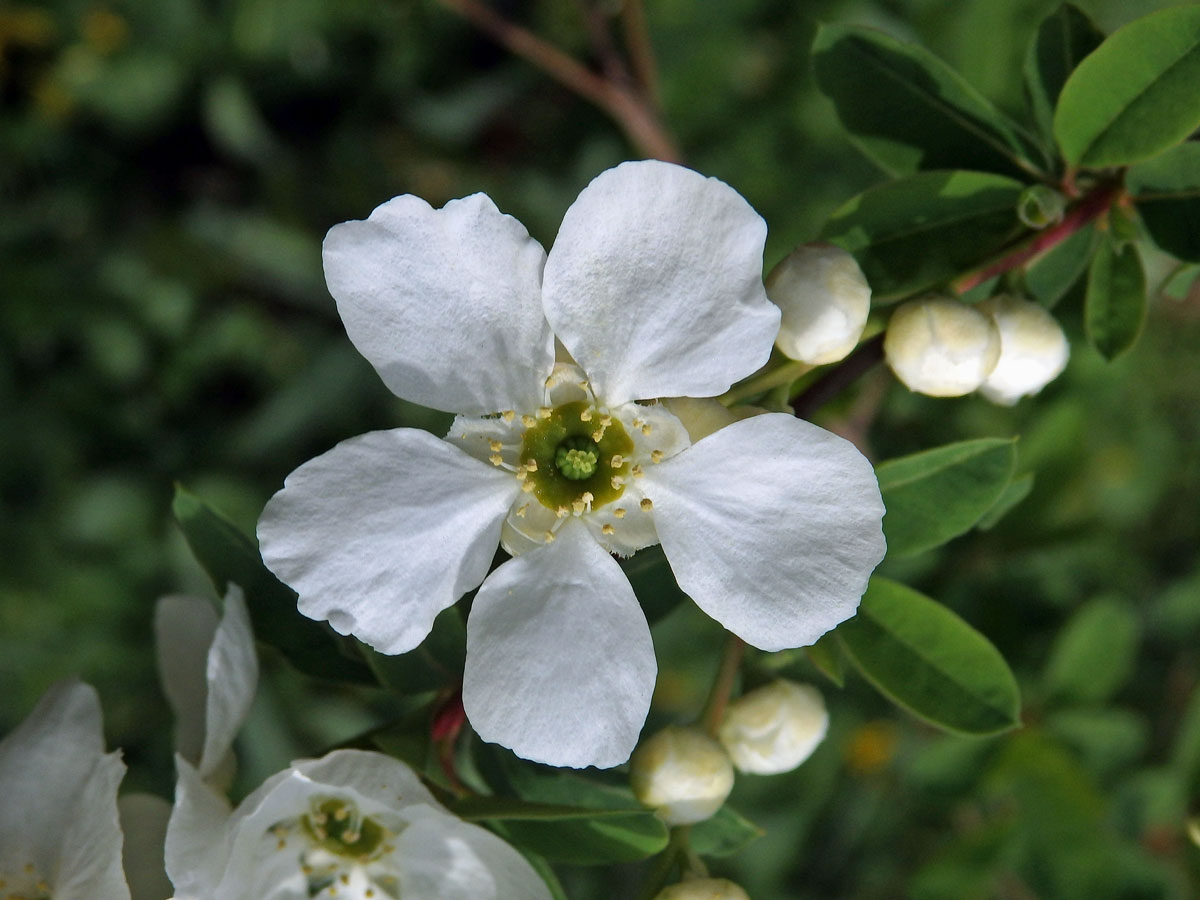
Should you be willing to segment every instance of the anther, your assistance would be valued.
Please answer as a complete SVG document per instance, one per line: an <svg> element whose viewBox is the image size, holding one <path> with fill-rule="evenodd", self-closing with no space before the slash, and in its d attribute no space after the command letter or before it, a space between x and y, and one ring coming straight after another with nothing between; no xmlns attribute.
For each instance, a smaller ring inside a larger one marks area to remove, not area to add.
<svg viewBox="0 0 1200 900"><path fill-rule="evenodd" d="M610 479L610 483L614 490L618 490L623 487L627 480L620 476L614 476Z"/></svg>
<svg viewBox="0 0 1200 900"><path fill-rule="evenodd" d="M536 419L531 415L525 414L527 415L522 415L521 420L523 426L527 428L533 427L536 423Z"/></svg>
<svg viewBox="0 0 1200 900"><path fill-rule="evenodd" d="M339 881L341 881L343 885L349 885L350 881L350 878L348 874L343 873L340 877Z"/></svg>
<svg viewBox="0 0 1200 900"><path fill-rule="evenodd" d="M612 418L608 415L603 415L600 420L601 426L605 428L609 427L612 423Z"/></svg>
<svg viewBox="0 0 1200 900"><path fill-rule="evenodd" d="M586 491L581 494L579 499L586 504L590 504L594 502L594 495L590 491Z"/></svg>
<svg viewBox="0 0 1200 900"><path fill-rule="evenodd" d="M501 455L497 453L490 456L489 461L495 466L499 466L503 464L503 459Z"/></svg>
<svg viewBox="0 0 1200 900"><path fill-rule="evenodd" d="M527 477L529 473L526 469L522 467L516 470L515 474L516 478L520 481L524 481Z"/></svg>
<svg viewBox="0 0 1200 900"><path fill-rule="evenodd" d="M606 535L612 535L615 533L615 529L613 525L607 523L602 526L602 533Z"/></svg>
<svg viewBox="0 0 1200 900"><path fill-rule="evenodd" d="M622 507L617 507L613 512L614 517L618 519L623 518L626 514L626 509Z"/></svg>
<svg viewBox="0 0 1200 900"><path fill-rule="evenodd" d="M576 515L581 515L585 510L587 504L581 499L572 500L572 507Z"/></svg>
<svg viewBox="0 0 1200 900"><path fill-rule="evenodd" d="M557 539L552 531L548 530L544 532L544 542L548 544L553 542Z"/></svg>
<svg viewBox="0 0 1200 900"><path fill-rule="evenodd" d="M524 518L526 515L530 506L530 503L525 503L520 507L516 510L515 514L519 517Z"/></svg>
<svg viewBox="0 0 1200 900"><path fill-rule="evenodd" d="M591 434L591 437L594 442L599 443L602 439L604 435L604 428L602 427Z"/></svg>
<svg viewBox="0 0 1200 900"><path fill-rule="evenodd" d="M651 461L654 463L660 463L662 460L664 455L662 451L658 449L654 449L651 454Z"/></svg>
<svg viewBox="0 0 1200 900"><path fill-rule="evenodd" d="M510 409L511 410L506 410L501 413L501 416L504 421L510 423L515 419L515 411Z"/></svg>
<svg viewBox="0 0 1200 900"><path fill-rule="evenodd" d="M356 843L360 839L361 835L356 831L345 831L341 838L343 843L348 845Z"/></svg>
<svg viewBox="0 0 1200 900"><path fill-rule="evenodd" d="M641 426L641 430L644 435L648 435L652 433L652 428L651 424L647 423Z"/></svg>
<svg viewBox="0 0 1200 900"><path fill-rule="evenodd" d="M492 452L498 452L502 450L503 445L501 441L495 440L491 440L489 443L489 447Z"/></svg>
<svg viewBox="0 0 1200 900"><path fill-rule="evenodd" d="M610 459L610 466L613 468L619 468L624 464L624 459L622 455L618 454L614 454Z"/></svg>
<svg viewBox="0 0 1200 900"><path fill-rule="evenodd" d="M591 410L583 410L579 415L580 420L584 422L589 422L592 418L592 414Z"/></svg>
<svg viewBox="0 0 1200 900"><path fill-rule="evenodd" d="M541 419L549 419L552 414L552 409L548 407L543 406L538 408L537 413L537 417Z"/></svg>
<svg viewBox="0 0 1200 900"><path fill-rule="evenodd" d="M280 838L277 843L277 850L284 850L287 846L287 840Z"/></svg>
<svg viewBox="0 0 1200 900"><path fill-rule="evenodd" d="M565 506L559 506L556 510L556 517L560 519L565 518L570 514L570 509Z"/></svg>
<svg viewBox="0 0 1200 900"><path fill-rule="evenodd" d="M525 468L530 472L534 472L538 471L538 464L536 459L529 459L525 464Z"/></svg>
<svg viewBox="0 0 1200 900"><path fill-rule="evenodd" d="M632 475L636 478L642 477L644 474L641 464L635 464L631 470Z"/></svg>
<svg viewBox="0 0 1200 900"><path fill-rule="evenodd" d="M525 480L522 485L522 491L526 493L534 492L535 487L535 483L529 480Z"/></svg>
<svg viewBox="0 0 1200 900"><path fill-rule="evenodd" d="M653 505L652 501L648 498L643 498L640 502L640 507L644 512L648 512L653 509Z"/></svg>

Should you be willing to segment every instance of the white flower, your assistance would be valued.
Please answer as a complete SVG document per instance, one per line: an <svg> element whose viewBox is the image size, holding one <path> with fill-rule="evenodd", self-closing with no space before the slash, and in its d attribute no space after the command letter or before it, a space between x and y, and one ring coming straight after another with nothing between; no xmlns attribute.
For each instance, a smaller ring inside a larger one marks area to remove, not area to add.
<svg viewBox="0 0 1200 900"><path fill-rule="evenodd" d="M905 303L894 312L888 325L884 343L885 358L896 375L911 391L939 397L959 396L977 390L995 365L1000 354L1000 334L992 319L975 308L948 297L930 297Z"/></svg>
<svg viewBox="0 0 1200 900"><path fill-rule="evenodd" d="M527 758L562 766L613 766L628 758L648 709L656 672L650 633L637 599L612 553L623 557L660 541L681 587L709 614L756 647L774 649L808 644L854 612L870 572L883 555L882 506L872 468L850 444L808 423L776 413L737 422L691 445L683 425L653 397L714 396L760 367L769 355L780 315L763 294L760 265L766 226L738 194L723 183L663 162L626 163L598 176L570 207L548 256L519 223L478 194L434 210L413 195L394 198L363 220L334 226L323 245L326 277L350 337L393 391L408 400L461 414L444 440L408 428L353 437L293 472L265 510L258 529L264 560L299 596L299 610L386 653L404 653L423 641L437 613L478 585L468 623L463 701L475 731ZM498 542L515 557L488 575ZM555 338L565 350L555 363Z"/></svg>
<svg viewBox="0 0 1200 900"><path fill-rule="evenodd" d="M767 295L782 311L781 328L774 344L789 358L815 365L827 364L841 360L856 346L865 327L870 309L871 289L853 256L841 248L828 244L800 245L772 269L765 282Z"/></svg>
<svg viewBox="0 0 1200 900"><path fill-rule="evenodd" d="M26 720L0 742L0 890L0 897L40 900L128 900L129 892L122 869L122 836L117 813L117 790L125 769L118 752L104 753L100 702L93 687L70 680L51 687Z"/></svg>
<svg viewBox="0 0 1200 900"><path fill-rule="evenodd" d="M724 879L704 878L697 878L683 881L665 888L655 896L654 900L749 900L748 896L742 888L733 882Z"/></svg>
<svg viewBox="0 0 1200 900"><path fill-rule="evenodd" d="M690 824L708 819L722 806L734 784L734 771L728 755L718 742L695 726L668 726L639 744L630 761L630 778L634 794L641 803L654 808L656 815L669 825Z"/></svg>
<svg viewBox="0 0 1200 900"><path fill-rule="evenodd" d="M793 770L808 758L823 739L827 731L829 719L822 695L814 687L785 680L779 680L748 693L729 704L717 735L739 771L757 774L776 774Z"/></svg>
<svg viewBox="0 0 1200 900"><path fill-rule="evenodd" d="M175 887L175 900L357 900L435 897L444 900L549 900L549 891L521 854L484 829L460 821L440 806L406 765L380 753L342 749L317 760L299 761L266 781L234 809L185 761L178 759L179 775L175 809L167 832L167 870Z"/></svg>
<svg viewBox="0 0 1200 900"><path fill-rule="evenodd" d="M978 390L986 398L998 404L1011 405L1024 396L1035 394L1063 371L1069 356L1069 344L1058 321L1039 304L1009 295L998 295L981 302L977 308L992 318L1000 333L1000 354L997 362Z"/></svg>

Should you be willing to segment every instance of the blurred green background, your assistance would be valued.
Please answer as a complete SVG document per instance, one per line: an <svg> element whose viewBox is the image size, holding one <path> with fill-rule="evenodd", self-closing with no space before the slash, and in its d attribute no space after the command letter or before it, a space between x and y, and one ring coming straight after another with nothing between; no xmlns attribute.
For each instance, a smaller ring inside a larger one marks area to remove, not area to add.
<svg viewBox="0 0 1200 900"><path fill-rule="evenodd" d="M438 429L446 421L392 398L345 337L322 279L319 244L327 228L407 191L433 203L484 190L548 247L571 199L599 171L637 154L603 115L433 3L301 0L8 1L0 12L0 734L20 720L50 683L75 673L100 689L110 744L124 747L131 787L171 793L170 718L154 675L150 614L161 593L211 590L169 517L173 482L180 481L248 530L289 470L348 436L404 423ZM742 854L714 864L761 900L780 898L1188 898L1200 883L1200 860L1181 829L1200 769L1200 463L1200 294L1187 296L1154 296L1146 335L1128 356L1107 365L1081 341L1077 300L1058 308L1076 351L1067 373L1038 398L1004 410L975 397L945 402L911 395L879 370L825 420L877 416L865 440L877 460L971 436L1020 434L1021 469L1037 473L1032 495L995 527L887 571L950 605L998 644L1023 683L1027 729L985 742L946 737L894 710L853 677L843 692L823 683L833 714L830 740L793 776L740 779L731 802L768 832ZM1044 0L726 0L720 3L647 0L666 119L691 166L733 184L769 223L767 266L814 233L837 204L883 177L847 141L809 74L807 49L818 21L871 24L931 48L1007 111L1021 110L1020 60L1037 21L1055 5ZM241 748L247 785L296 755L314 753L371 722L370 703L297 677L269 659L263 693ZM718 626L684 608L655 628L661 675L654 722L695 715L715 666ZM494 6L585 59L588 39L575 3L509 1ZM571 897L633 896L640 869L563 872ZM1085 0L1080 3L1106 31L1167 3Z"/></svg>

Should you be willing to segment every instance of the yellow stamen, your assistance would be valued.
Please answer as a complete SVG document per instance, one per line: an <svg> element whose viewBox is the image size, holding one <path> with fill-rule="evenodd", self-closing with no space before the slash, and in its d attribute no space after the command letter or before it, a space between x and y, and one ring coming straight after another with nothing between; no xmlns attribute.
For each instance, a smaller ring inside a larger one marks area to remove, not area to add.
<svg viewBox="0 0 1200 900"><path fill-rule="evenodd" d="M602 526L602 533L606 535L612 535L616 532L612 524L607 524L607 523Z"/></svg>
<svg viewBox="0 0 1200 900"><path fill-rule="evenodd" d="M613 513L615 518L619 519L623 518L626 514L626 508L620 507L615 509Z"/></svg>
<svg viewBox="0 0 1200 900"><path fill-rule="evenodd" d="M510 423L515 419L515 410L506 410L501 413L502 418L505 422Z"/></svg>
<svg viewBox="0 0 1200 900"><path fill-rule="evenodd" d="M653 463L660 463L662 460L664 455L662 450L656 449L651 452L651 459Z"/></svg>
<svg viewBox="0 0 1200 900"><path fill-rule="evenodd" d="M652 501L648 498L643 498L640 502L640 507L643 511L648 512L653 509L653 505Z"/></svg>

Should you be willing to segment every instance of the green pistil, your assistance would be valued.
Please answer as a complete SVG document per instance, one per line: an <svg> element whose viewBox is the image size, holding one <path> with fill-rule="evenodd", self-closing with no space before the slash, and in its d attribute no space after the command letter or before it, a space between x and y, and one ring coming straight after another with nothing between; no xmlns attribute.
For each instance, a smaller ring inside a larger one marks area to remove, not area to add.
<svg viewBox="0 0 1200 900"><path fill-rule="evenodd" d="M555 465L564 476L574 482L591 477L596 471L599 457L597 444L589 437L576 435L565 438L559 445L555 454Z"/></svg>
<svg viewBox="0 0 1200 900"><path fill-rule="evenodd" d="M624 492L624 480L630 476L631 464L629 460L635 446L620 422L582 400L546 410L524 433L520 460L528 489L541 504L557 511L564 509L575 511L580 500L594 509L616 499Z"/></svg>
<svg viewBox="0 0 1200 900"><path fill-rule="evenodd" d="M369 857L376 853L383 841L385 834L384 829L372 819L362 817L354 804L334 798L313 802L310 813L301 817L302 827L321 847L337 855L356 858Z"/></svg>

